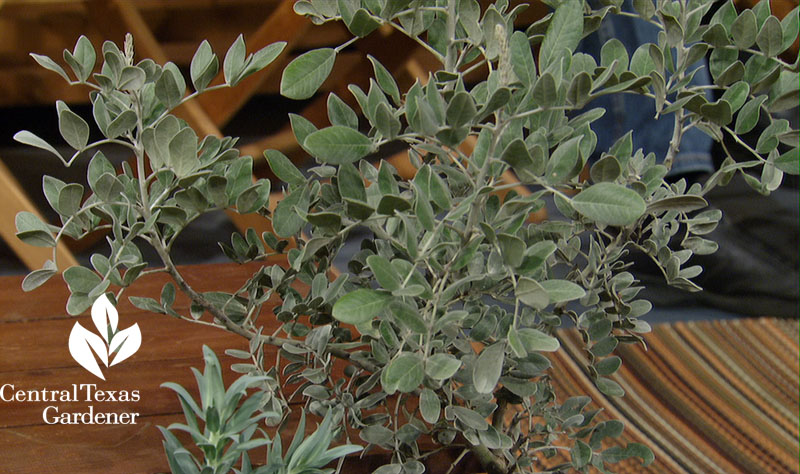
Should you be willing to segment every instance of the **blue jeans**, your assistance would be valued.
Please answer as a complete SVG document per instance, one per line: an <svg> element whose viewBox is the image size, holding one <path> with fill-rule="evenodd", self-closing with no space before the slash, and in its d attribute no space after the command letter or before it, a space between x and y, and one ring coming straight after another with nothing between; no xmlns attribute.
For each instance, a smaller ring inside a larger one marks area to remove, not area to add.
<svg viewBox="0 0 800 474"><path fill-rule="evenodd" d="M653 100L644 96L632 94L613 94L598 98L590 103L589 107L602 107L606 109L606 114L593 124L592 128L598 136L596 154L598 158L601 152L607 151L619 137L632 130L634 150L641 147L645 153L654 152L659 162L665 158L673 133L674 118L671 114L655 119L655 109ZM586 37L579 46L577 50L599 59L602 46L609 39L616 38L625 46L630 57L639 45L650 42L657 43L658 28L642 19L609 14L603 22L599 30ZM713 160L710 153L713 139L696 128L692 128L683 134L679 150L669 175L674 176L696 172L710 172L714 170ZM711 83L707 68L703 67L694 77L691 85L703 85ZM633 11L630 0L626 0L623 6L624 11Z"/></svg>

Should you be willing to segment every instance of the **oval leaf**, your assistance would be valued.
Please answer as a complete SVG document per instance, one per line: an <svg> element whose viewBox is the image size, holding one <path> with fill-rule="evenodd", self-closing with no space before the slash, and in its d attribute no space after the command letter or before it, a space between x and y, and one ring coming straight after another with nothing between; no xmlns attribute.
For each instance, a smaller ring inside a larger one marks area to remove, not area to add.
<svg viewBox="0 0 800 474"><path fill-rule="evenodd" d="M57 268L55 264L52 260L47 260L42 268L31 272L25 277L22 283L22 289L26 292L31 291L47 282L51 277L57 274Z"/></svg>
<svg viewBox="0 0 800 474"><path fill-rule="evenodd" d="M336 51L331 48L323 48L307 52L296 58L284 69L280 85L280 94L288 98L298 100L310 98L322 84L331 72L335 61Z"/></svg>
<svg viewBox="0 0 800 474"><path fill-rule="evenodd" d="M390 305L390 309L396 320L403 326L417 334L425 334L427 327L425 322L419 314L417 308L408 305L399 301L395 301Z"/></svg>
<svg viewBox="0 0 800 474"><path fill-rule="evenodd" d="M334 305L332 310L332 314L334 318L344 323L358 325L366 322L375 317L378 313L384 309L390 300L390 297L374 290L362 288L347 294L338 300Z"/></svg>
<svg viewBox="0 0 800 474"><path fill-rule="evenodd" d="M367 265L369 266L378 282L383 288L392 291L399 289L402 283L401 277L392 265L389 260L384 257L377 255L373 255L366 258Z"/></svg>
<svg viewBox="0 0 800 474"><path fill-rule="evenodd" d="M337 164L352 163L367 155L375 149L371 139L354 129L342 126L332 126L313 132L306 137L304 144L305 148L313 155L325 163Z"/></svg>
<svg viewBox="0 0 800 474"><path fill-rule="evenodd" d="M443 353L437 353L428 358L425 367L425 371L428 376L436 380L444 380L454 375L461 366L461 361L452 355Z"/></svg>
<svg viewBox="0 0 800 474"><path fill-rule="evenodd" d="M552 279L543 281L539 284L546 290L550 297L550 302L555 304L569 301L581 298L585 295L585 290L578 285L570 281L564 280Z"/></svg>
<svg viewBox="0 0 800 474"><path fill-rule="evenodd" d="M434 424L439 420L441 409L440 401L438 397L431 389L425 388L420 395L420 409L423 419L430 424Z"/></svg>
<svg viewBox="0 0 800 474"><path fill-rule="evenodd" d="M577 212L596 222L609 225L622 226L633 224L644 214L646 207L644 200L634 191L614 183L603 182L594 185L582 191L572 199L572 205Z"/></svg>
<svg viewBox="0 0 800 474"><path fill-rule="evenodd" d="M488 429L489 425L485 418L476 412L467 408L460 406L453 405L449 407L451 409L454 416L465 425L471 428L481 431Z"/></svg>
<svg viewBox="0 0 800 474"><path fill-rule="evenodd" d="M58 74L68 82L70 82L70 80L63 68L50 58L50 57L33 53L30 53L30 56L41 66L45 68Z"/></svg>
<svg viewBox="0 0 800 474"><path fill-rule="evenodd" d="M279 151L271 149L263 151L271 169L276 176L283 181L291 185L301 185L305 183L306 179L296 166L291 161L291 160Z"/></svg>
<svg viewBox="0 0 800 474"><path fill-rule="evenodd" d="M66 142L73 148L77 150L81 150L87 146L90 131L88 124L79 116L63 105L59 113L59 131Z"/></svg>
<svg viewBox="0 0 800 474"><path fill-rule="evenodd" d="M523 277L519 279L515 293L516 293L517 298L525 304L539 310L543 309L550 303L550 298L546 290L536 281L526 277Z"/></svg>
<svg viewBox="0 0 800 474"><path fill-rule="evenodd" d="M246 46L243 35L240 34L230 47L227 52L223 62L223 71L226 83L232 86L238 82L239 78L242 73L245 66L246 50Z"/></svg>
<svg viewBox="0 0 800 474"><path fill-rule="evenodd" d="M381 377L381 381L384 388L390 394L396 391L407 393L412 391L419 387L424 378L424 372L421 358L416 353L403 353L390 362L384 370Z"/></svg>
<svg viewBox="0 0 800 474"><path fill-rule="evenodd" d="M672 210L680 212L689 212L704 208L708 206L708 202L701 196L689 195L684 195L682 196L674 196L661 199L650 203L647 207L647 212L653 214L657 214L664 211Z"/></svg>
<svg viewBox="0 0 800 474"><path fill-rule="evenodd" d="M560 346L559 340L552 336L548 335L541 331L533 328L523 328L518 331L519 338L528 352L553 352L558 350Z"/></svg>
<svg viewBox="0 0 800 474"><path fill-rule="evenodd" d="M14 140L20 143L39 148L50 152L57 156L62 162L66 162L59 152L51 145L36 135L26 130L24 130L16 133L13 137Z"/></svg>
<svg viewBox="0 0 800 474"><path fill-rule="evenodd" d="M501 341L483 349L478 357L473 370L473 381L475 389L478 393L488 394L493 392L496 387L502 371L505 354L505 344Z"/></svg>

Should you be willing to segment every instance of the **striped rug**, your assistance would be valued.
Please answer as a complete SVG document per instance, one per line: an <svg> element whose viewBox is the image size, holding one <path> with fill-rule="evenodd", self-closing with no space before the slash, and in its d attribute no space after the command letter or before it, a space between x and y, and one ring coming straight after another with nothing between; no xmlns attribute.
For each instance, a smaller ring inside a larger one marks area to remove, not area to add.
<svg viewBox="0 0 800 474"><path fill-rule="evenodd" d="M622 473L755 473L798 473L798 320L756 319L692 322L656 325L646 338L647 348L631 345L620 346L616 352L624 361L621 370L613 377L627 392L624 398L609 398L602 395L582 369L587 360L579 334L573 329L558 333L564 348L552 357L554 378L560 398L578 395L591 395L606 417L624 421L626 429L619 443L638 442L651 446L657 459L645 469L636 459L617 464L614 471ZM563 463L568 459L549 460Z"/></svg>

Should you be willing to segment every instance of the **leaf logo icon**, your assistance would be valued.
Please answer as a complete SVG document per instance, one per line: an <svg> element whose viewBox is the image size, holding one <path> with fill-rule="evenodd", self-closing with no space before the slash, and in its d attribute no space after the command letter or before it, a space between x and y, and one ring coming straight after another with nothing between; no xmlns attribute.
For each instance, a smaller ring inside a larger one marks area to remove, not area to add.
<svg viewBox="0 0 800 474"><path fill-rule="evenodd" d="M141 332L137 323L123 330L118 330L118 312L103 293L93 304L91 312L92 320L100 335L91 332L76 322L72 329L69 339L69 351L74 360L91 373L103 380L105 378L95 356L107 367L118 364L133 355L141 345Z"/></svg>

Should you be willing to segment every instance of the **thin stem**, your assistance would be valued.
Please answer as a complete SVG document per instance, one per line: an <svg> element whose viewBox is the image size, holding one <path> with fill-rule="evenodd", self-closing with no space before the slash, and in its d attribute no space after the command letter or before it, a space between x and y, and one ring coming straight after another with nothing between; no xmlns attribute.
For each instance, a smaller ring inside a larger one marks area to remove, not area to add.
<svg viewBox="0 0 800 474"><path fill-rule="evenodd" d="M684 132L683 127L683 123L685 119L685 112L683 108L679 108L674 115L673 133L670 141L670 145L663 163L667 170L671 170L676 156L679 151L682 138ZM678 65L683 63L686 53L686 49L682 42L676 46L676 61ZM665 88L669 91L670 85L675 78L678 84L683 78L685 74L683 68L679 73L671 77ZM681 20L686 20L683 16L684 11L682 8L682 16Z"/></svg>
<svg viewBox="0 0 800 474"><path fill-rule="evenodd" d="M134 151L135 151L135 146L125 141L121 140L107 138L93 143L89 144L84 148L75 152L68 161L64 162L68 168L75 160L79 156L86 151L99 146L106 144L116 144L124 146Z"/></svg>
<svg viewBox="0 0 800 474"><path fill-rule="evenodd" d="M475 181L475 192L479 192L492 164L492 159L496 150L497 144L502 133L505 127L508 122L499 120L499 114L495 112L495 127L493 131L492 138L483 164ZM476 198L473 202L465 229L467 233L467 239L471 236L480 210L483 206L484 199L480 199Z"/></svg>
<svg viewBox="0 0 800 474"><path fill-rule="evenodd" d="M615 14L622 16L639 19L640 20L645 21L658 27L663 29L663 25L658 22L651 19L646 19L639 15L634 13L622 11L620 11Z"/></svg>
<svg viewBox="0 0 800 474"><path fill-rule="evenodd" d="M444 474L450 474L453 470L460 462L469 451L468 449L463 449L462 451L457 458L453 461L448 469Z"/></svg>
<svg viewBox="0 0 800 474"><path fill-rule="evenodd" d="M58 242L62 237L67 227L79 216L93 209L107 204L112 205L116 204L119 205L130 205L130 202L118 203L112 203L96 202L80 209L65 220L58 232L54 238L55 242ZM52 254L53 256L53 263L57 266L57 247L54 245ZM91 228L91 230L97 230L103 227L111 227L109 226L98 226L100 227ZM88 232L80 236L78 240L88 234Z"/></svg>
<svg viewBox="0 0 800 474"><path fill-rule="evenodd" d="M353 37L337 47L333 49L337 54L342 50L346 48L352 44L359 39L361 39L357 36Z"/></svg>
<svg viewBox="0 0 800 474"><path fill-rule="evenodd" d="M462 75L464 76L468 75L476 70L483 65L488 63L488 61L484 58L474 64L463 71ZM491 69L491 67L488 68Z"/></svg>
<svg viewBox="0 0 800 474"><path fill-rule="evenodd" d="M519 113L513 115L508 117L509 121L530 116L534 114L546 111L561 110L570 111L568 110L573 110L577 107L571 106L559 106L555 107L548 107L546 108L538 107L534 109Z"/></svg>
<svg viewBox="0 0 800 474"><path fill-rule="evenodd" d="M445 57L444 68L446 72L454 73L457 72L458 58L458 45L456 41L456 34L457 12L456 13L457 0L449 0L447 7L446 33L448 40L448 44Z"/></svg>
<svg viewBox="0 0 800 474"><path fill-rule="evenodd" d="M165 266L165 270L173 279L181 291L185 293L193 302L201 307L222 323L223 328L250 340L257 337L260 342L274 346L280 347L287 344L303 347L307 346L301 341L270 336L259 335L235 323L225 313L209 302L206 298L191 287L186 281L178 270L171 258L168 251L158 235L153 235L152 244ZM371 373L377 372L381 368L370 362L362 360L353 360L350 353L341 349L329 347L327 351L333 356L346 361Z"/></svg>
<svg viewBox="0 0 800 474"><path fill-rule="evenodd" d="M166 110L159 115L156 119L151 122L150 127L154 127L155 126L175 109L203 93L212 91L228 87L230 87L226 82L221 84L214 85L206 88L202 91L194 91L187 95L183 97L180 101L174 108Z"/></svg>
<svg viewBox="0 0 800 474"><path fill-rule="evenodd" d="M571 449L570 447L553 445L546 445L548 446L543 446L536 448L533 449L527 452L535 453L533 452L538 452L546 450L553 449L568 451Z"/></svg>
<svg viewBox="0 0 800 474"><path fill-rule="evenodd" d="M212 321L212 322L196 319L190 318L183 315L179 315L179 318L184 321L208 326L220 329L225 329L225 327Z"/></svg>
<svg viewBox="0 0 800 474"><path fill-rule="evenodd" d="M514 307L513 324L513 330L517 330L518 326L519 314L519 310L520 298L514 298L515 303ZM517 288L518 282L515 276L513 270L510 275L515 293Z"/></svg>
<svg viewBox="0 0 800 474"><path fill-rule="evenodd" d="M163 267L159 268L146 270L143 270L139 275L140 277L152 274L161 273L165 273L169 270Z"/></svg>
<svg viewBox="0 0 800 474"><path fill-rule="evenodd" d="M95 84L85 81L69 81L68 83L70 86L83 85L91 88L97 90L101 90L101 87Z"/></svg>
<svg viewBox="0 0 800 474"><path fill-rule="evenodd" d="M455 66L456 70L461 67L463 62L467 55L471 50L471 49L468 42L461 50L460 52ZM464 42L464 40L460 40L460 42Z"/></svg>
<svg viewBox="0 0 800 474"><path fill-rule="evenodd" d="M684 110L681 108L676 111L674 117L673 133L670 142L669 148L663 163L667 170L671 169L675 158L679 150L682 137L684 130L683 131Z"/></svg>
<svg viewBox="0 0 800 474"><path fill-rule="evenodd" d="M745 49L741 51L751 54L758 55L766 58L771 59L779 63L782 68L790 70L794 68L794 65L785 62L778 57L767 56L764 52L750 48ZM723 49L739 49L734 46L727 46Z"/></svg>
<svg viewBox="0 0 800 474"><path fill-rule="evenodd" d="M446 13L447 9L440 7L434 7L418 6L420 7L410 8L399 12L394 15L395 18L401 16L415 13L419 10L426 11L433 11ZM373 17L377 19L379 18Z"/></svg>
<svg viewBox="0 0 800 474"><path fill-rule="evenodd" d="M400 426L399 419L399 410L403 397L403 392L398 392L394 412L393 430L395 435L394 437L395 441L395 452L399 452L399 444L398 446L399 441L397 435Z"/></svg>
<svg viewBox="0 0 800 474"><path fill-rule="evenodd" d="M226 83L223 83L211 86L206 88L201 91L195 91L186 96L182 98L178 105L181 105L198 96L201 94L228 87L231 87ZM167 114L170 112L168 111L165 113Z"/></svg>
<svg viewBox="0 0 800 474"><path fill-rule="evenodd" d="M461 160L466 161L468 165L472 166L475 164L463 153L457 149L453 149L454 153L459 156L454 156L448 153L447 156L453 164L454 164L463 172L465 176L474 187L475 183L467 170L461 162Z"/></svg>
<svg viewBox="0 0 800 474"><path fill-rule="evenodd" d="M439 231L441 227L444 223L446 219L446 215L445 218L441 219L437 224L433 231L429 234L429 238L425 242L423 246L419 251L417 261L424 259L426 254L430 247L431 243L435 240L435 236ZM415 273L416 266L412 266L410 270L403 280L402 287L404 287L409 283L411 276Z"/></svg>
<svg viewBox="0 0 800 474"><path fill-rule="evenodd" d="M451 267L460 253L455 252L451 261L446 266L444 274L442 278L438 279L432 290L433 294L435 295L432 308L430 312L430 321L428 321L425 339L423 358L427 359L431 341L433 337L432 331L436 318L437 308L439 304L443 291L442 291L450 276Z"/></svg>
<svg viewBox="0 0 800 474"><path fill-rule="evenodd" d="M767 162L760 154L744 141L732 130L727 126L723 126L722 129L728 133L736 142L738 144L743 147L758 159L762 162Z"/></svg>
<svg viewBox="0 0 800 474"><path fill-rule="evenodd" d="M445 58L444 56L418 37L413 35L400 25L391 21L383 23L389 25L409 38L413 40L433 55L440 63L445 64Z"/></svg>

